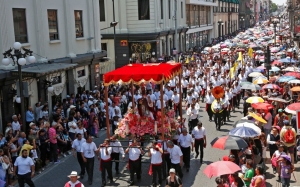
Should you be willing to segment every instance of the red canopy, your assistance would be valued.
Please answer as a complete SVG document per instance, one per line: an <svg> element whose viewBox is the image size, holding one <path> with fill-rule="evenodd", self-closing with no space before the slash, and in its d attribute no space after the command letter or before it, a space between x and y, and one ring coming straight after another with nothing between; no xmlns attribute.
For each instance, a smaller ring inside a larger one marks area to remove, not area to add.
<svg viewBox="0 0 300 187"><path fill-rule="evenodd" d="M175 76L181 73L182 69L180 63L163 63L159 64L152 63L148 64L130 64L117 69L113 71L107 73L103 75L104 85L107 86L111 84L115 84L121 81L124 83L129 83L134 82L132 83L138 84L142 82L148 82L150 81L157 84L163 82L161 81L165 81L167 82Z"/></svg>

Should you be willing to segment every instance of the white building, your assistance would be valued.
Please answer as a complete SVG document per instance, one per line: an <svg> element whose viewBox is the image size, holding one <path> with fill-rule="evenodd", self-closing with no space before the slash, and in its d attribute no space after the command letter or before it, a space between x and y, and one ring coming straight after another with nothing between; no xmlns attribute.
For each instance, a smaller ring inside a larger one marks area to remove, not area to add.
<svg viewBox="0 0 300 187"><path fill-rule="evenodd" d="M186 0L186 22L189 28L189 29L186 34L186 47L187 49L192 48L197 48L201 46L205 46L206 43L210 43L212 38L214 38L214 27L213 23L214 19L213 14L213 7L214 7L218 6L217 2L212 0Z"/></svg>
<svg viewBox="0 0 300 187"><path fill-rule="evenodd" d="M83 90L91 89L95 85L99 84L99 67L100 59L106 56L106 52L101 51L99 0L21 0L0 0L0 20L1 24L0 31L0 59L4 58L2 53L12 47L14 42L21 42L23 47L32 49L37 60L36 64L28 64L22 67L23 77L23 82L28 82L25 88L28 92L25 101L26 108L35 105L41 98L43 102L48 101L50 112L56 100L60 100L68 94L74 93L75 94ZM8 121L13 113L19 113L19 108L15 101L16 95L10 90L17 90L16 83L18 76L17 69L12 62L9 66L0 65L0 76L1 104L5 106L5 111L0 112L2 122ZM47 93L47 86L44 80L51 81L55 91Z"/></svg>
<svg viewBox="0 0 300 187"><path fill-rule="evenodd" d="M116 67L120 67L129 63L129 59L143 61L152 56L159 57L172 55L172 49L175 48L174 40L175 28L174 12L175 0L145 0L141 1L135 0L100 0L100 12L100 27L105 30L101 30L102 38L102 49L107 50L108 56L115 60L114 53L116 54ZM178 51L185 51L185 33L187 29L185 9L185 0L177 0L177 7L178 39L177 37L179 47ZM114 35L113 28L108 28L113 20L113 3L114 1L115 13L115 21L119 22L116 28L116 52L114 49Z"/></svg>

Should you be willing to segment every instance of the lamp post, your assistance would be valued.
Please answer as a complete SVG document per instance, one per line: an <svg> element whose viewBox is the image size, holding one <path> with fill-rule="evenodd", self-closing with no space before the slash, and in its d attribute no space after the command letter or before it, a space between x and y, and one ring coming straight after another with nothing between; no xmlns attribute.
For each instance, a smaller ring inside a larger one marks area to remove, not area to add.
<svg viewBox="0 0 300 187"><path fill-rule="evenodd" d="M276 29L278 22L279 24L279 19L275 18L273 19L271 20L273 21L271 21L274 27L274 46L276 46Z"/></svg>
<svg viewBox="0 0 300 187"><path fill-rule="evenodd" d="M28 60L29 63L33 63L37 60L36 59L32 54L33 52L29 49L22 48L22 47L21 43L17 42L16 41L13 45L13 49L11 48L3 53L4 57L2 61L2 64L7 66L8 65L11 63L10 60L10 58L13 62L15 67L16 64L18 66L19 84L19 98L20 99L16 100L19 104L20 102L21 107L22 127L22 129L25 133L26 131L26 122L24 96L23 91L22 72L21 67L25 65ZM25 59L27 56L27 60ZM21 52L24 51L23 53Z"/></svg>
<svg viewBox="0 0 300 187"><path fill-rule="evenodd" d="M271 68L271 64L269 63L271 63L270 58L270 50L269 46L267 46L266 55L265 53L266 59L266 61L265 66L267 70L267 77L269 81L269 73Z"/></svg>
<svg viewBox="0 0 300 187"><path fill-rule="evenodd" d="M222 19L221 18L218 22L218 29L219 39L221 36L221 26L223 22L222 23Z"/></svg>
<svg viewBox="0 0 300 187"><path fill-rule="evenodd" d="M241 28L245 27L244 26L244 20L245 20L242 16L240 19L241 24Z"/></svg>

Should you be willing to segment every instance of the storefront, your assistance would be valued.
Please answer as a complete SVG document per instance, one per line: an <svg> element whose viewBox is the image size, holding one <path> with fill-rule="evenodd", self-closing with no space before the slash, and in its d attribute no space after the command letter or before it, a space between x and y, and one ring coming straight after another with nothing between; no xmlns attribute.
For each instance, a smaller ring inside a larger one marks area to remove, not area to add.
<svg viewBox="0 0 300 187"><path fill-rule="evenodd" d="M208 39L208 31L206 30L207 31L202 31L186 34L186 49L188 49L196 47L204 46L209 42Z"/></svg>

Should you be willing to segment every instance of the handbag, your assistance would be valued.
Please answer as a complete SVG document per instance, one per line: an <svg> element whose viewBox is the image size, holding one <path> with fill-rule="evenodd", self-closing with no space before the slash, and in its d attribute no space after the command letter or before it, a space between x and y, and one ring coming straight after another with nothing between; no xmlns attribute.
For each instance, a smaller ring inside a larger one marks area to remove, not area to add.
<svg viewBox="0 0 300 187"><path fill-rule="evenodd" d="M276 168L278 165L277 161L280 156L281 156L282 152L279 156L279 157L273 157L271 160L271 162L273 167Z"/></svg>
<svg viewBox="0 0 300 187"><path fill-rule="evenodd" d="M7 170L9 166L9 164L6 164L3 159L2 157L1 159L2 169L5 170Z"/></svg>

